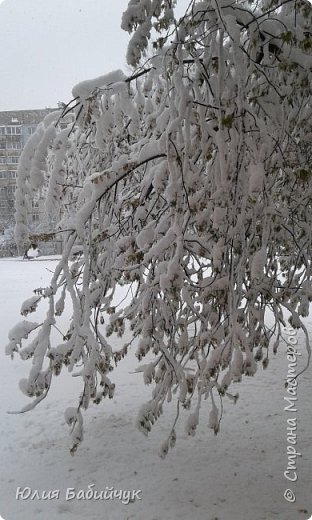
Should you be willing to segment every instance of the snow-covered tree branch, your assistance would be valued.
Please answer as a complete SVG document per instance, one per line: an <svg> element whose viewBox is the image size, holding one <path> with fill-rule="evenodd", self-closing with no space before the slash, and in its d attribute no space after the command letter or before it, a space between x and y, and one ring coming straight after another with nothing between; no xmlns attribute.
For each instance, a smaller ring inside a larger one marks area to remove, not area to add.
<svg viewBox="0 0 312 520"><path fill-rule="evenodd" d="M312 189L312 115L311 98L312 62L311 5L293 0L229 3L224 0L191 1L183 18L176 20L173 0L131 0L121 22L124 29L132 33L127 55L128 64L136 68L129 78L119 70L74 86L74 100L60 112L48 116L27 144L20 163L16 207L16 238L21 252L28 241L27 204L39 190L45 189L47 210L59 216L58 226L50 232L66 234L63 256L47 289L39 289L22 309L24 315L34 311L42 298L50 303L45 321L37 327L25 320L16 333L11 331L7 354L18 352L23 359L33 357L33 365L28 380L21 385L23 393L37 399L48 391L52 377L66 367L73 373L79 362L82 392L75 407L66 412L66 420L72 427L73 453L83 437L82 410L115 392L108 374L133 347L140 362L144 357L143 382L152 386L151 399L138 413L137 426L147 435L166 402L175 401L178 412L172 428L160 450L163 457L176 441L175 425L181 408L190 409L186 430L193 436L203 408L215 433L219 432L220 402L224 395L236 399L236 384L245 376L254 375L260 362L266 369L271 352L276 352L287 315L292 328L301 328L306 336L307 364L310 358L309 337L301 318L307 316L312 295L311 271ZM66 297L71 302L72 316L66 333L58 343L51 340L51 332L63 311ZM112 349L110 336L130 337L117 352ZM116 301L116 287L125 285L128 297L123 301ZM274 327L267 326L267 314L274 317ZM76 122L65 122L72 113ZM28 333L33 339L23 346Z"/></svg>

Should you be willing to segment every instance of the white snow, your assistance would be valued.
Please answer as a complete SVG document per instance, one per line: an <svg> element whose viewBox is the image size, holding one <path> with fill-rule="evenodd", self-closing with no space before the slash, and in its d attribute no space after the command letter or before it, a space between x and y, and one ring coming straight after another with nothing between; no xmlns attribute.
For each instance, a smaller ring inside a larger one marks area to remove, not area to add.
<svg viewBox="0 0 312 520"><path fill-rule="evenodd" d="M311 514L312 503L311 496L311 369L300 377L298 382L297 419L297 451L303 455L297 459L298 482L289 482L283 474L287 466L286 438L288 417L295 415L284 411L286 390L283 383L287 377L288 363L283 341L265 372L259 364L257 374L233 386L240 396L236 405L224 396L220 430L217 436L208 426L216 428L221 401L214 402L218 410L212 408L210 399L202 402L198 426L196 405L188 425L191 434L196 425L196 437L187 435L184 429L189 412L180 411L185 421L169 437L175 416L174 405L160 416L147 438L134 426L138 411L150 396L149 391L142 383L143 373L135 371L138 361L131 352L110 376L116 387L113 399L106 399L84 412L85 438L73 458L69 452L70 440L63 412L67 408L66 421L70 423L71 407L76 407L76 395L82 383L80 378L63 373L52 381L51 393L32 411L18 415L10 415L5 412L19 410L31 402L18 388L19 381L27 376L32 360L22 361L16 355L13 361L4 352L9 330L15 339L26 331L25 327L15 328L22 302L31 297L33 288L47 286L57 260L40 258L30 262L19 259L0 259L1 362L0 367L1 386L0 473L0 513L5 520L86 520L190 520L239 520L246 518L253 520L306 520ZM116 490L141 490L140 498L126 504L127 500L66 499L67 489L104 491L112 486ZM16 499L17 490L27 488L40 493L59 490L59 499ZM297 349L301 354L297 369L303 368L306 358L303 335L299 332ZM290 487L297 495L296 503L288 503L282 495ZM175 433L178 440L164 461L159 457L175 442ZM237 359L232 376L237 377L243 360ZM39 309L31 319L39 323L45 313ZM66 307L61 319L66 331ZM305 324L311 328L311 318L306 318ZM79 436L79 422L73 435Z"/></svg>
<svg viewBox="0 0 312 520"><path fill-rule="evenodd" d="M83 100L85 100L97 89L113 83L117 83L126 79L126 77L120 69L119 70L113 71L107 74L88 80L83 81L74 86L72 93L74 97L79 97Z"/></svg>

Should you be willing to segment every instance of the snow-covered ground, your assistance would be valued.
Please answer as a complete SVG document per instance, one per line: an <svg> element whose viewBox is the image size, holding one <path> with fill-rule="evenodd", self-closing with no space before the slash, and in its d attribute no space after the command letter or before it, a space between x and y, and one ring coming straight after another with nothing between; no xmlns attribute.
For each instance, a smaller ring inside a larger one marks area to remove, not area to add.
<svg viewBox="0 0 312 520"><path fill-rule="evenodd" d="M188 437L181 426L176 446L163 461L158 457L158 449L168 432L175 411L168 409L159 421L149 438L145 438L134 426L137 410L148 397L150 389L143 387L141 374L134 373L138 361L131 355L120 365L113 379L117 386L115 397L89 409L85 416L85 439L73 458L69 452L69 438L63 415L66 406L75 406L80 382L66 373L56 378L50 395L33 411L19 415L8 415L7 410L19 410L28 400L18 389L19 380L28 375L29 362L23 362L16 357L13 361L4 355L8 330L20 319L19 312L22 301L31 296L33 288L47 285L56 261L52 258L27 261L19 259L0 259L0 316L1 362L0 367L1 393L0 458L1 462L0 501L0 513L5 520L101 520L240 520L244 518L252 520L305 520L311 517L312 507L311 368L299 378L295 413L285 411L287 393L284 386L288 368L285 345L281 345L277 355L273 357L265 372L260 367L255 377L235 386L241 395L236 405L225 399L220 433L216 437L207 427L208 418L203 413L196 437ZM115 490L138 491L136 501L125 504L118 498L103 500L77 498L80 490L108 491L112 486ZM301 455L294 458L298 479L292 482L284 477L290 457L286 446L293 446ZM287 442L287 419L296 417L295 444ZM298 333L298 350L301 354L296 372L303 368L306 358L302 335ZM290 489L296 494L296 501L291 503L284 498L284 491ZM32 498L15 498L19 489L26 497L29 492L25 488L31 488ZM59 498L42 499L50 490ZM311 320L307 320L307 325L312 328Z"/></svg>

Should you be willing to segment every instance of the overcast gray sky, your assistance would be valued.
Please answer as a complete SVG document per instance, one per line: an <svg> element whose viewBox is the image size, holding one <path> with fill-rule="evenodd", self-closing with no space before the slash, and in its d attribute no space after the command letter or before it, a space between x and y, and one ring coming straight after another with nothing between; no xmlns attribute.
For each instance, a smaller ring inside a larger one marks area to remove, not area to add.
<svg viewBox="0 0 312 520"><path fill-rule="evenodd" d="M80 81L98 76L121 67L127 74L125 57L127 46L130 36L120 28L122 14L127 8L128 0L0 0L0 110L10 110L55 107L59 101L67 102L72 98L71 91L73 86ZM177 13L181 16L189 2L189 0L179 0Z"/></svg>
<svg viewBox="0 0 312 520"><path fill-rule="evenodd" d="M120 29L121 15L128 5L128 0L0 0L0 110L8 110L53 107L60 101L68 102L71 98L71 89L77 82L98 76L117 68L126 68L125 55L129 35ZM180 16L190 0L178 0Z"/></svg>
<svg viewBox="0 0 312 520"><path fill-rule="evenodd" d="M0 0L0 110L28 109L56 106L58 101L70 101L72 86L80 81L94 77L117 68L125 68L125 54L129 35L120 29L121 16L127 5L127 0Z"/></svg>

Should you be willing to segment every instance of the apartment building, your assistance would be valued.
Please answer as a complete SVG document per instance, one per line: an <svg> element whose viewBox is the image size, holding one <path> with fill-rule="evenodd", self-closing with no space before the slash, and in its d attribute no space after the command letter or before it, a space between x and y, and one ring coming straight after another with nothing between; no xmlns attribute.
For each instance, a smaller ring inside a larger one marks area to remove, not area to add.
<svg viewBox="0 0 312 520"><path fill-rule="evenodd" d="M52 109L24 110L12 111L0 111L0 256L11 256L15 250L14 241L12 233L15 222L14 216L15 212L15 193L17 185L17 172L20 155L27 141L38 125L48 113L58 109L54 108ZM29 216L29 222L33 224L34 232L42 219L42 208L43 200L33 201ZM60 252L62 248L61 241L55 241L43 244L39 244L41 251L47 254ZM11 245L9 248L7 237L12 235Z"/></svg>
<svg viewBox="0 0 312 520"><path fill-rule="evenodd" d="M28 139L35 130L37 126L52 109L44 109L42 110L30 110L4 111L0 112L0 233L3 233L4 229L9 226L14 224L14 207L15 193L17 181L17 171L19 159L23 148ZM39 220L39 207L37 203L33 204L31 219L34 223Z"/></svg>

